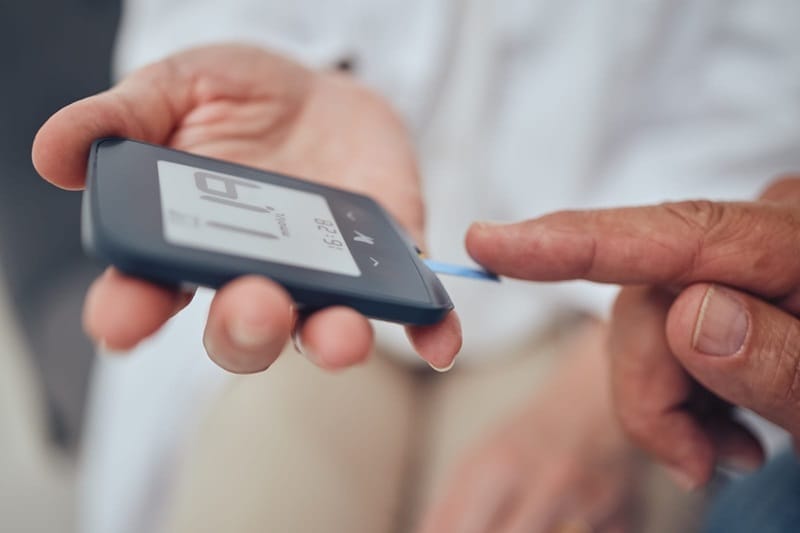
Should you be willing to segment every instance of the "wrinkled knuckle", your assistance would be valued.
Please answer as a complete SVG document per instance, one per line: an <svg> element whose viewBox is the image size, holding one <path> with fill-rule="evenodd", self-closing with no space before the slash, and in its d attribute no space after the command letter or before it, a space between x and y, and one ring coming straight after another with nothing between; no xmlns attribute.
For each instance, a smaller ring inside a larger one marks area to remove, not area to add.
<svg viewBox="0 0 800 533"><path fill-rule="evenodd" d="M672 203L667 203L660 205L666 214L674 220L677 230L673 233L680 236L682 249L675 252L685 255L684 260L680 262L680 269L673 276L677 282L688 282L693 272L697 271L702 265L704 250L709 237L725 224L725 207L721 204L706 200L694 200Z"/></svg>
<svg viewBox="0 0 800 533"><path fill-rule="evenodd" d="M662 208L671 216L688 229L702 234L706 234L718 227L724 218L724 206L719 203L707 200L692 200L686 201L662 204Z"/></svg>

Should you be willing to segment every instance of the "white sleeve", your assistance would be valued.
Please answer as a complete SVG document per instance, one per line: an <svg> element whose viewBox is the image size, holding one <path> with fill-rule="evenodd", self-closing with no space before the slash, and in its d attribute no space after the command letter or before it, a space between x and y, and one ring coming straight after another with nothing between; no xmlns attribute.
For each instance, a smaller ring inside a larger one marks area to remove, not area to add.
<svg viewBox="0 0 800 533"><path fill-rule="evenodd" d="M199 45L224 42L236 42L261 46L286 55L310 66L318 67L329 66L346 57L350 50L347 41L350 32L344 30L349 21L348 10L337 3L324 0L285 1L279 0L194 0L190 1L170 0L127 0L124 5L115 51L115 76L120 77L134 69L178 51Z"/></svg>
<svg viewBox="0 0 800 533"><path fill-rule="evenodd" d="M77 531L84 533L149 533L158 530L166 500L160 496L170 491L182 447L207 407L231 377L207 358L201 339L213 292L200 288L190 304L151 337L124 356L101 355L96 362L92 377L78 473L77 508Z"/></svg>
<svg viewBox="0 0 800 533"><path fill-rule="evenodd" d="M634 90L625 100L624 123L609 136L610 154L595 185L588 189L583 207L628 205L697 198L728 200L752 200L778 174L800 170L800 32L796 29L800 16L800 4L795 0L777 0L768 2L731 2L694 6L696 10L715 11L692 17L701 24L690 24L691 13L673 22L671 30L677 34L662 49L653 51L632 66L642 73ZM604 288L581 283L564 287L564 296L577 306L603 314L608 311L615 292Z"/></svg>

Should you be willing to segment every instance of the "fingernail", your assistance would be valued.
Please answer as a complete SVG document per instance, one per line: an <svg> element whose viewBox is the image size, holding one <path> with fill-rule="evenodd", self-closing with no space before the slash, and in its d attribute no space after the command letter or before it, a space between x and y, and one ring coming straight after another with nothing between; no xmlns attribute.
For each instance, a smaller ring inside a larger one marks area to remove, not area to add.
<svg viewBox="0 0 800 533"><path fill-rule="evenodd" d="M698 485L688 474L676 467L668 466L664 466L665 470L667 474L673 481L677 485L683 490L687 492L694 491Z"/></svg>
<svg viewBox="0 0 800 533"><path fill-rule="evenodd" d="M708 289L702 303L693 338L693 348L708 355L727 356L737 353L743 345L746 337L749 325L749 318L741 303L726 290L712 284Z"/></svg>
<svg viewBox="0 0 800 533"><path fill-rule="evenodd" d="M303 344L299 330L296 329L291 336L292 342L296 351L310 361L315 364L317 364L319 360L313 353L309 351L305 345Z"/></svg>
<svg viewBox="0 0 800 533"><path fill-rule="evenodd" d="M447 366L443 367L439 367L430 362L428 362L429 366L434 370L439 373L443 373L447 372L452 369L455 363L455 358L453 358Z"/></svg>
<svg viewBox="0 0 800 533"><path fill-rule="evenodd" d="M263 325L252 323L242 319L231 321L228 328L228 332L232 341L237 347L245 349L254 349L261 348L270 342L273 336L269 328Z"/></svg>

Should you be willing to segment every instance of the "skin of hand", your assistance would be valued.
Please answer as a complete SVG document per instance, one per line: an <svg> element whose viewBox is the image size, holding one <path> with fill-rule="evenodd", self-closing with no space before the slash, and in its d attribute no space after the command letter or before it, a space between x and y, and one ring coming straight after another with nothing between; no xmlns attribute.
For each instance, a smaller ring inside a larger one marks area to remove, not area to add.
<svg viewBox="0 0 800 533"><path fill-rule="evenodd" d="M83 188L89 147L96 138L111 136L127 137L207 156L293 175L371 195L391 212L417 242L423 243L424 210L415 158L402 122L382 99L347 76L334 72L312 71L261 49L237 45L214 45L179 53L136 71L108 91L78 101L57 112L40 129L33 144L32 157L36 169L47 180L65 189ZM247 373L265 370L282 351L296 320L287 291L268 279L249 275L222 286L213 299L203 339L211 359L230 372ZM190 295L126 276L112 268L94 282L85 300L84 325L91 338L113 350L128 350L153 333L188 303ZM323 368L338 369L364 361L372 345L372 330L367 319L349 308L333 307L316 312L302 321L299 332L306 355ZM460 348L461 336L457 316L453 313L435 326L407 328L409 337L417 352L434 367L447 368Z"/></svg>
<svg viewBox="0 0 800 533"><path fill-rule="evenodd" d="M562 362L544 388L518 412L508 418L482 442L467 453L457 466L444 491L424 518L421 533L542 533L590 530L605 533L629 531L640 460L633 445L626 438L614 415L608 373L607 346L608 326L598 321L590 321L567 348Z"/></svg>
<svg viewBox="0 0 800 533"><path fill-rule="evenodd" d="M731 417L731 405L749 408L789 431L797 439L800 435L800 204L800 177L789 177L773 183L757 202L735 203L701 201L673 203L637 208L562 212L507 226L476 223L469 231L466 245L476 261L495 271L523 279L542 280L582 279L624 285L615 306L611 335L613 392L618 416L629 435L662 462L685 489L706 485L719 461L741 468L755 468L764 460L761 448L755 437Z"/></svg>

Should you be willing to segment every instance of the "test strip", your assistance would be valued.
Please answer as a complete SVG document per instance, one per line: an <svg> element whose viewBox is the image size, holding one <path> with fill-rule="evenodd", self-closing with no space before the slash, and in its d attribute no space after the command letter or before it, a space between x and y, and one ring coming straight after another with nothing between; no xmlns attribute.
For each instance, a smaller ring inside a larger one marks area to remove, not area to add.
<svg viewBox="0 0 800 533"><path fill-rule="evenodd" d="M451 264L424 258L423 260L428 267L434 272L438 274L451 275L481 280L499 282L500 280L499 276L484 269Z"/></svg>

